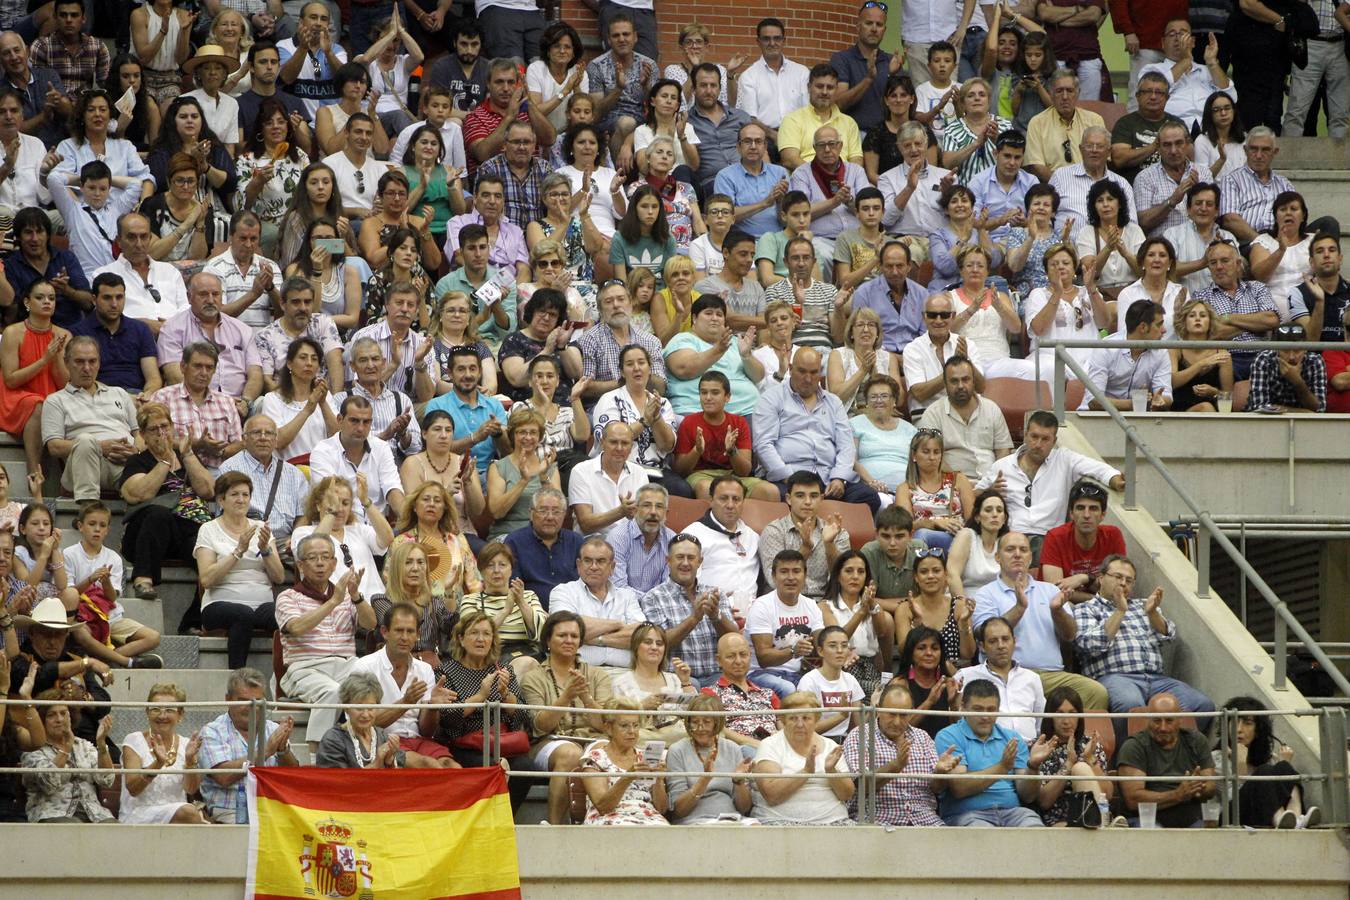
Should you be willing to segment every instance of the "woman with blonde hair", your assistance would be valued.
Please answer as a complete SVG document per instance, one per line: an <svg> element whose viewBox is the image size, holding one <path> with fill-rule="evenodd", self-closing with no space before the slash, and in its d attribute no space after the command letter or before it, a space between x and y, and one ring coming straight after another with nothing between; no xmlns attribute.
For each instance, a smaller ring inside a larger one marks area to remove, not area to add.
<svg viewBox="0 0 1350 900"><path fill-rule="evenodd" d="M669 775L667 785L675 824L701 824L747 817L753 807L753 799L748 779L736 777L750 771L752 761L744 757L740 746L724 736L726 718L715 714L725 710L721 700L715 694L698 694L688 705L689 712L711 713L686 717L683 724L687 737L675 743L668 751L667 769L678 772L705 772L701 777Z"/></svg>
<svg viewBox="0 0 1350 900"><path fill-rule="evenodd" d="M150 688L147 699L152 705L146 709L148 730L129 732L122 742L122 766L127 769L157 769L153 774L124 774L122 782L118 821L128 824L207 824L206 820L196 806L186 800L198 791L201 775L185 774L181 770L197 768L202 739L195 732L189 740L175 732L183 717L187 693L174 683L157 683Z"/></svg>
<svg viewBox="0 0 1350 900"><path fill-rule="evenodd" d="M431 565L427 548L416 541L396 540L386 557L383 577L385 591L371 599L371 605L378 619L383 622L389 610L397 604L405 604L416 609L418 622L418 639L412 651L414 655L434 668L438 666L449 644L450 634L459 617L456 599L433 594L430 576Z"/></svg>
<svg viewBox="0 0 1350 900"><path fill-rule="evenodd" d="M1234 384L1232 360L1228 350L1189 350L1177 348L1168 350L1172 363L1173 411L1214 412L1218 410L1218 396L1222 392L1232 393ZM1174 329L1179 340L1216 340L1218 318L1206 301L1194 298L1183 303L1174 318Z"/></svg>
<svg viewBox="0 0 1350 900"><path fill-rule="evenodd" d="M436 395L448 394L453 388L452 374L453 368L451 352L455 347L471 347L478 356L480 367L480 389L484 394L493 395L497 390L498 370L491 349L480 339L473 311L473 302L467 293L459 291L448 291L438 297L432 307L427 335L433 340L433 351L442 377L436 387Z"/></svg>
<svg viewBox="0 0 1350 900"><path fill-rule="evenodd" d="M783 712L781 730L762 741L756 753L752 771L759 774L780 775L798 775L846 771L842 746L815 732L821 713L814 711L821 703L813 693L795 690L783 699L780 708ZM853 798L855 784L850 778L816 778L784 777L755 780L754 817L766 824L828 825L850 824L846 803Z"/></svg>
<svg viewBox="0 0 1350 900"><path fill-rule="evenodd" d="M690 667L682 659L669 659L666 632L661 626L648 622L637 626L630 640L631 665L629 670L613 680L613 687L616 697L626 697L636 700L643 709L654 711L655 715L644 720L641 740L661 740L671 746L687 733L677 716L669 715L669 711L685 708L698 691L690 679ZM673 672L666 669L668 661Z"/></svg>
<svg viewBox="0 0 1350 900"><path fill-rule="evenodd" d="M884 349L882 345L883 336L880 317L873 309L857 308L851 313L846 326L843 346L830 351L827 363L826 381L828 390L840 399L846 409L852 409L856 404L859 390L867 379L873 375L889 376L901 387L897 410L906 409L907 396L903 386L900 363L900 355Z"/></svg>
<svg viewBox="0 0 1350 900"><path fill-rule="evenodd" d="M526 242L532 253L536 246L546 240L556 240L564 268L569 271L573 284L594 286L595 277L594 260L607 251L605 238L596 228L590 214L589 206L579 206L580 198L573 193L570 180L567 175L555 171L545 177L540 187L540 194L545 212L542 217L528 223L526 229Z"/></svg>
<svg viewBox="0 0 1350 900"><path fill-rule="evenodd" d="M631 303L630 323L649 333L655 334L651 316L652 305L657 293L656 276L648 269L636 268L628 274L625 283Z"/></svg>
<svg viewBox="0 0 1350 900"><path fill-rule="evenodd" d="M582 756L581 771L608 773L610 778L592 777L582 779L588 801L585 825L647 825L664 826L669 824L663 814L668 802L664 776L665 762L648 763L641 748L637 746L641 734L642 706L637 700L627 697L616 697L604 703L603 727L609 739L595 742Z"/></svg>
<svg viewBox="0 0 1350 900"><path fill-rule="evenodd" d="M359 588L361 595L369 598L386 592L374 557L385 553L394 540L393 530L379 508L369 497L365 475L356 474L358 498L349 483L341 476L327 476L313 486L306 501L302 524L295 528L291 537L292 553L297 554L302 541L312 534L329 538L336 561L330 580L336 586L350 568L363 572ZM357 498L367 514L368 523L358 521L353 505Z"/></svg>
<svg viewBox="0 0 1350 900"><path fill-rule="evenodd" d="M429 579L432 595L445 597L452 610L456 608L460 597L481 587L473 554L463 530L453 498L446 487L437 481L427 480L408 493L398 519L395 543L416 542L428 549Z"/></svg>
<svg viewBox="0 0 1350 900"><path fill-rule="evenodd" d="M530 263L534 280L517 285L517 310L521 309L537 290L547 288L555 289L565 296L568 320L591 323L598 320L595 285L589 280L578 280L570 267L563 243L556 237L545 237L535 242L530 252Z"/></svg>
<svg viewBox="0 0 1350 900"><path fill-rule="evenodd" d="M249 26L243 15L235 9L227 7L221 9L212 22L208 43L219 46L225 55L238 58L240 65L226 80L222 89L226 93L236 98L251 90L251 66L247 64L248 50L254 44Z"/></svg>
<svg viewBox="0 0 1350 900"><path fill-rule="evenodd" d="M683 105L686 110L693 105L693 83L692 72L696 67L707 61L704 54L712 41L712 32L707 26L694 20L681 28L678 38L679 45L684 58L680 63L672 63L666 66L662 74L663 78L677 83L682 89ZM720 78L719 102L728 108L735 105L735 93L736 77L746 68L747 60L743 54L734 54L726 65L716 63Z"/></svg>
<svg viewBox="0 0 1350 900"><path fill-rule="evenodd" d="M939 430L928 428L919 428L911 441L905 481L895 489L895 503L912 514L914 522L914 537L932 547L948 550L953 537L964 527L966 515L973 509L974 489L965 473L943 469L944 438Z"/></svg>
<svg viewBox="0 0 1350 900"><path fill-rule="evenodd" d="M536 493L543 487L562 488L557 463L557 451L543 443L547 424L543 415L536 409L518 409L511 412L506 429L506 439L512 451L489 464L487 475L487 505L494 522L488 532L488 539L501 537L529 523L529 507Z"/></svg>
<svg viewBox="0 0 1350 900"><path fill-rule="evenodd" d="M665 263L663 270L665 286L651 300L649 310L652 332L664 346L677 334L692 331L692 306L701 294L692 288L696 277L696 269L692 259L683 255L672 255Z"/></svg>

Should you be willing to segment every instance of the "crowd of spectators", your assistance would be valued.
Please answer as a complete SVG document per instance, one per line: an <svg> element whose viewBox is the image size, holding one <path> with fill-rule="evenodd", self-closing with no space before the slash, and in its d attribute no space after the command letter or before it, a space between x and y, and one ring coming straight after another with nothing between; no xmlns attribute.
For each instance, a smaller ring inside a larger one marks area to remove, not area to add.
<svg viewBox="0 0 1350 900"><path fill-rule="evenodd" d="M877 703L883 822L1003 826L1103 822L1096 803L1156 803L1168 824L1193 824L1206 784L1097 782L1107 764L1161 778L1213 770L1204 738L1166 716L1131 738L1115 719L1114 759L1070 712L1207 712L1214 702L1166 672L1161 648L1177 636L1157 590L1140 599L1121 532L1101 523L1121 472L1057 445L1055 416L1032 412L1017 450L990 383L1050 377L1042 340L1279 339L1282 351L1075 350L1089 378L1119 408L1226 413L1244 390L1250 411L1350 411L1350 354L1300 346L1347 338L1350 310L1337 223L1276 170L1280 134L1301 133L1324 83L1329 133L1345 136L1350 76L1343 53L1350 3L1283 0L1188 15L1184 4L1111 0L1110 17L1131 55L1127 107L1108 130L1100 111L1113 89L1097 42L1105 1L901 6L903 50L882 51L887 5L861 4L856 42L811 67L788 58L792 37L778 18L757 23L758 58L711 59L711 31L695 22L680 30L681 60L657 62L653 3L600 2L602 51L588 61L577 29L534 8L479 1L476 17L404 3L332 4L140 6L111 33L76 0L58 0L30 15L0 14L0 218L8 244L0 296L0 426L24 446L29 505L0 467L6 693L67 704L7 711L0 758L35 770L6 784L4 814L38 821L111 819L97 797L112 775L61 777L60 767L165 769L121 779L123 822L241 822L251 719L235 707L193 736L179 734L184 692L167 681L149 692L148 728L115 745L91 709L118 668L160 667L159 634L124 615L118 596L158 601L166 563L192 559L202 588L177 630L227 635L231 700L261 697L266 681L247 665L252 638L279 632L285 697L342 707L310 711L303 739L318 766L460 767L480 754L482 712L387 710L380 704L496 701L606 712L507 711L501 758L512 773L598 771L613 777L549 781L549 821L847 823L859 813L848 778L738 778L853 771L862 756L857 713L811 711ZM65 548L41 487L56 476L78 503L78 542ZM1262 795L1272 825L1314 824L1296 792ZM265 724L268 762L296 765L289 720ZM672 498L706 500L708 511L678 533L666 525ZM838 505L874 517L875 537L856 549ZM1247 738L1238 763L1257 771L1277 754ZM114 516L103 496L125 503L121 549L104 546ZM783 502L777 518L747 520L747 504ZM1030 771L1075 776L1070 784L1001 778ZM905 774L980 773L952 783ZM517 809L531 782L510 783Z"/></svg>

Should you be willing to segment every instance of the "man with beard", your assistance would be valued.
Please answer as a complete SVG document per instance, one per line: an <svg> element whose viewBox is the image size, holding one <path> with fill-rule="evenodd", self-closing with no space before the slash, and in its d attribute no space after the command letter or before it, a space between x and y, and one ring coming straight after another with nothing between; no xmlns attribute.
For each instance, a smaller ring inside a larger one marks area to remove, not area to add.
<svg viewBox="0 0 1350 900"><path fill-rule="evenodd" d="M249 405L262 393L263 381L261 361L254 344L252 330L239 320L222 312L223 290L221 279L213 274L202 272L190 279L189 309L175 315L165 322L158 339L159 358L166 382L171 385L182 382L185 375L178 361L189 344L204 342L214 347L219 358L209 387L235 399L241 416L246 415Z"/></svg>
<svg viewBox="0 0 1350 900"><path fill-rule="evenodd" d="M1013 444L1005 419L999 406L993 401L976 393L974 368L967 358L957 355L947 359L943 366L944 396L936 400L924 411L918 427L940 431L943 437L944 454L942 463L944 470L963 472L973 481L995 461L1011 453Z"/></svg>
<svg viewBox="0 0 1350 900"><path fill-rule="evenodd" d="M425 83L450 89L454 110L450 116L460 119L479 106L487 96L489 71L488 61L481 57L482 43L482 32L479 25L472 20L461 24L455 33L453 53L443 55L432 64L426 74Z"/></svg>
<svg viewBox="0 0 1350 900"><path fill-rule="evenodd" d="M590 380L583 395L592 406L597 398L621 386L620 355L623 348L634 344L646 349L652 365L650 388L655 393L665 393L665 367L661 343L651 334L633 324L631 318L631 300L624 284L615 281L606 284L599 292L597 299L601 322L585 332L577 344L583 359L583 377Z"/></svg>
<svg viewBox="0 0 1350 900"><path fill-rule="evenodd" d="M104 385L123 388L139 402L143 402L162 386L155 339L148 326L142 322L123 316L126 290L122 276L106 271L94 279L94 311L70 327L72 336L89 336L97 343L101 357L100 376Z"/></svg>
<svg viewBox="0 0 1350 900"><path fill-rule="evenodd" d="M636 511L634 516L615 528L609 537L615 553L613 583L617 586L632 588L640 593L650 591L662 582L670 572L667 560L668 548L676 534L666 525L669 497L667 490L661 484L651 483L636 490Z"/></svg>
<svg viewBox="0 0 1350 900"><path fill-rule="evenodd" d="M448 413L454 423L454 438L449 449L455 454L472 453L480 478L484 477L488 466L498 449L504 455L511 451L505 440L506 413L500 401L480 391L481 364L473 347L458 347L452 349L450 356L452 390L427 404L425 415L437 409Z"/></svg>

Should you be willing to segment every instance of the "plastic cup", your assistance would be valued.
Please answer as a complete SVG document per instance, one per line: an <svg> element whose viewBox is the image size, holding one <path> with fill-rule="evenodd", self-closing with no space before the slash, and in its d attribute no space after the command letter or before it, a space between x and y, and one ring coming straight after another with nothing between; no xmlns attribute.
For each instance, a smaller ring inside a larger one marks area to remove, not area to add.
<svg viewBox="0 0 1350 900"><path fill-rule="evenodd" d="M1130 392L1130 398L1133 412L1138 413L1146 412L1148 408L1148 404L1150 396L1148 390L1144 389L1132 389Z"/></svg>
<svg viewBox="0 0 1350 900"><path fill-rule="evenodd" d="M1233 402L1232 393L1227 391L1220 391L1217 397L1217 411L1221 414L1231 414Z"/></svg>
<svg viewBox="0 0 1350 900"><path fill-rule="evenodd" d="M1220 821L1221 804L1216 800L1202 802L1202 809L1204 824L1204 828L1218 828Z"/></svg>
<svg viewBox="0 0 1350 900"><path fill-rule="evenodd" d="M1139 822L1139 827L1143 829L1152 829L1157 827L1156 819L1157 807L1156 802L1141 802L1138 804Z"/></svg>

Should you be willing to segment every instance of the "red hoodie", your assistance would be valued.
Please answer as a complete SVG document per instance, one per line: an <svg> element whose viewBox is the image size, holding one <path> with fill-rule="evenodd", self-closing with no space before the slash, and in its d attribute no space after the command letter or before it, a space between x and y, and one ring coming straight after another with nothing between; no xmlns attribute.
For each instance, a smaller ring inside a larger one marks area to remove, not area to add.
<svg viewBox="0 0 1350 900"><path fill-rule="evenodd" d="M1174 19L1189 20L1189 0L1110 0L1109 7L1114 30L1121 34L1135 34L1139 40L1142 49L1161 50L1162 38L1166 23Z"/></svg>

